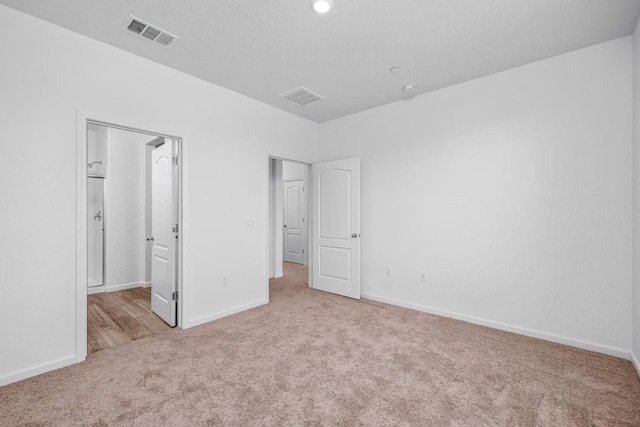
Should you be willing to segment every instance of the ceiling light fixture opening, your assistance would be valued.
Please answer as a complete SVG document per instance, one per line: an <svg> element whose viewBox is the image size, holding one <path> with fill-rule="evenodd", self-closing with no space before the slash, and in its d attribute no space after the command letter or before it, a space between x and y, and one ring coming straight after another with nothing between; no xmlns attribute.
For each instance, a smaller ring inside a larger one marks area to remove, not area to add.
<svg viewBox="0 0 640 427"><path fill-rule="evenodd" d="M324 14L330 11L334 4L333 0L312 0L311 5L314 11L320 14Z"/></svg>

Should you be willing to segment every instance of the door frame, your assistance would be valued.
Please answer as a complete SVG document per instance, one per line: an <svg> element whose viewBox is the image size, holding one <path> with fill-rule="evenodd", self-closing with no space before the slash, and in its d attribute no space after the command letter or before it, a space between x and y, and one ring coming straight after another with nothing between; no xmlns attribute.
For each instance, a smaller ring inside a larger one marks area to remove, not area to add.
<svg viewBox="0 0 640 427"><path fill-rule="evenodd" d="M273 250L271 238L272 230L276 233L280 232L282 234L282 227L279 231L273 229L270 205L271 200L270 181L271 183L270 168L270 164L272 160L286 161L305 165L308 169L308 180L307 184L308 188L307 200L308 198L307 212L311 212L313 196L312 189L313 187L310 169L314 162L308 159L279 153L267 152L265 162L265 170L264 175L266 178L266 225L266 244L265 283L265 301L269 302L269 286L271 257ZM309 256L308 271L309 275L308 280L309 287L313 289L313 253L312 246L309 242L308 246ZM310 242L312 226L312 220L311 215L307 214L308 219L307 228L307 241Z"/></svg>
<svg viewBox="0 0 640 427"><path fill-rule="evenodd" d="M106 114L76 110L76 272L75 364L84 361L87 356L87 300L88 248L87 237L88 233L87 214L87 153L88 127L89 123L120 129L174 139L178 141L179 163L179 180L178 221L180 232L178 241L177 280L177 289L179 294L178 305L177 327L183 328L186 323L188 306L185 302L189 289L187 273L183 267L186 263L188 258L188 217L187 213L188 187L187 179L188 159L188 132L168 128L160 122L149 123L138 119L134 121L130 119L110 116Z"/></svg>

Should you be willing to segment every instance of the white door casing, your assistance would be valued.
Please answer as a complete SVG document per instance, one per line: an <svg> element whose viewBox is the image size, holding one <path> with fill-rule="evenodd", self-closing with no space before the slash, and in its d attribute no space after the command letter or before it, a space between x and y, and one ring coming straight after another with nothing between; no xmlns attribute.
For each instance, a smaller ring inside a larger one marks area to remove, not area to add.
<svg viewBox="0 0 640 427"><path fill-rule="evenodd" d="M352 158L312 165L313 199L313 231L312 235L313 255L313 288L357 299L360 299L360 158Z"/></svg>
<svg viewBox="0 0 640 427"><path fill-rule="evenodd" d="M177 289L176 270L177 250L177 233L173 228L177 221L177 166L173 164L173 157L176 144L173 140L166 138L164 144L152 150L152 195L151 199L152 221L152 258L151 265L152 311L172 327L176 326L176 301L172 298Z"/></svg>
<svg viewBox="0 0 640 427"><path fill-rule="evenodd" d="M302 264L304 261L303 245L304 215L304 181L300 180L288 181L283 184L284 218L284 261Z"/></svg>

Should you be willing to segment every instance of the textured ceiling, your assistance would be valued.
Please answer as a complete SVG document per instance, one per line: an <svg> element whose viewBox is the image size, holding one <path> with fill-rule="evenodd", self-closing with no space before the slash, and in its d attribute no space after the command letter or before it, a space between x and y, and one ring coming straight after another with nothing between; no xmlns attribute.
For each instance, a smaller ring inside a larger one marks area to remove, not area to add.
<svg viewBox="0 0 640 427"><path fill-rule="evenodd" d="M326 15L317 15L310 9L310 0L56 0L0 0L3 4L179 70L317 122L322 122L402 99L402 87L410 82L417 85L417 94L423 93L630 34L640 13L640 0L335 0L335 8ZM178 36L181 40L168 50L121 31L121 26L130 13ZM277 95L303 85L325 97L323 101L300 108L281 99ZM391 66L402 67L399 73L389 73Z"/></svg>

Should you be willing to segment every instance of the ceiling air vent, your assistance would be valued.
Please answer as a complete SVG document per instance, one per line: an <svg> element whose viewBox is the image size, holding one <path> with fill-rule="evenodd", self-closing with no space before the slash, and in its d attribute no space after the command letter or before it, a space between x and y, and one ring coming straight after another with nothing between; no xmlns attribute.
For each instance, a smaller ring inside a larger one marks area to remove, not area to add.
<svg viewBox="0 0 640 427"><path fill-rule="evenodd" d="M301 106L305 106L315 102L323 100L325 98L303 87L298 88L280 95L280 97L297 105Z"/></svg>
<svg viewBox="0 0 640 427"><path fill-rule="evenodd" d="M171 46L179 37L153 26L146 22L140 19L130 15L123 25L122 29L147 40L165 47Z"/></svg>

